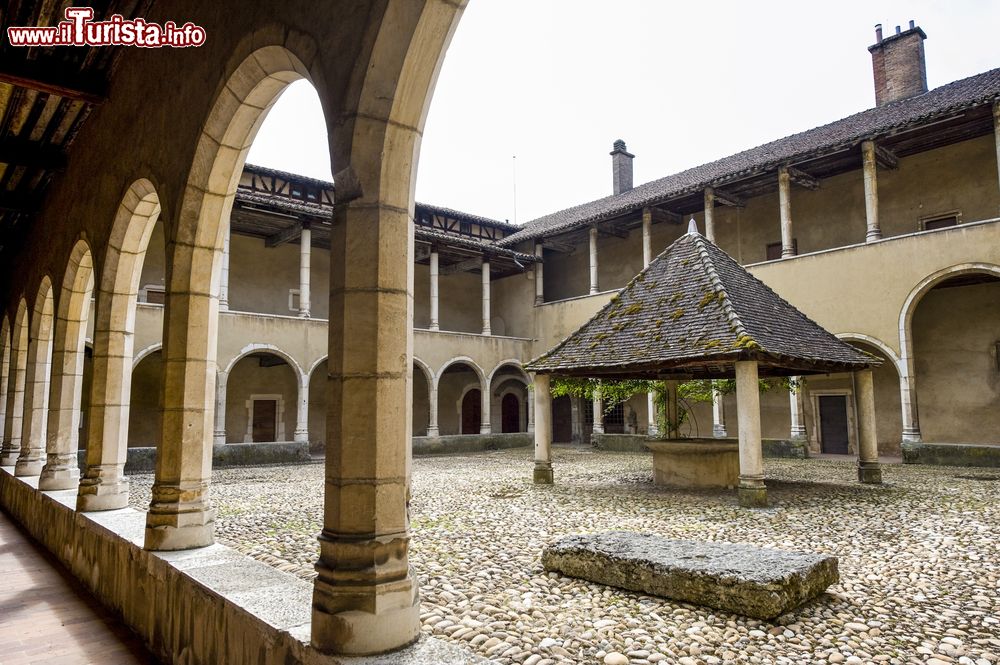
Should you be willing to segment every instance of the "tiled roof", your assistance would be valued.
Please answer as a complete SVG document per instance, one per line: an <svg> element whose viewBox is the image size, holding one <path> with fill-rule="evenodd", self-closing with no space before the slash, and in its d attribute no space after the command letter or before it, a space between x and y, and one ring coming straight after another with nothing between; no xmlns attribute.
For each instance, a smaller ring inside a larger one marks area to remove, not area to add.
<svg viewBox="0 0 1000 665"><path fill-rule="evenodd" d="M610 218L676 197L799 160L835 152L868 139L873 139L909 126L923 124L959 111L991 102L1000 97L1000 68L942 86L923 94L867 110L829 124L796 134L660 179L640 185L629 191L559 211L526 223L521 231L503 239L500 243L508 246L522 241L569 230L575 227Z"/></svg>
<svg viewBox="0 0 1000 665"><path fill-rule="evenodd" d="M859 369L876 363L872 358L840 340L800 312L695 230L676 240L587 323L547 353L528 364L527 369L545 373L579 375L654 376L671 372L705 378L732 376L734 361L755 359L761 362L761 375L791 375Z"/></svg>
<svg viewBox="0 0 1000 665"><path fill-rule="evenodd" d="M332 217L332 206L300 200L293 199L283 195L275 194L260 190L253 190L243 187L238 187L234 201L241 204L265 207L271 210L276 210L296 214L308 215L315 218L319 218L330 221Z"/></svg>
<svg viewBox="0 0 1000 665"><path fill-rule="evenodd" d="M509 248L499 247L491 241L437 230L425 227L415 226L415 239L419 241L436 242L453 246L458 246L480 251L487 255L508 257L523 264L531 264L539 261L537 256L516 251Z"/></svg>

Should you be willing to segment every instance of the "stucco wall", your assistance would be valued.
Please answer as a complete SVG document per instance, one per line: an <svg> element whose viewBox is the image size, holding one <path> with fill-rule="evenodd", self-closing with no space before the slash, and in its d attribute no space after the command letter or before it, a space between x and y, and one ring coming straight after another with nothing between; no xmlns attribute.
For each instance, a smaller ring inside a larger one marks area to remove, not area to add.
<svg viewBox="0 0 1000 665"><path fill-rule="evenodd" d="M131 404L129 415L129 447L154 447L159 445L160 439L162 376L163 366L161 352L154 352L141 360L132 373Z"/></svg>
<svg viewBox="0 0 1000 665"><path fill-rule="evenodd" d="M277 405L276 418L276 428L278 435L277 441L291 441L295 430L298 387L297 375L288 364L268 367L262 367L257 357L246 357L237 362L229 374L227 382L226 417L226 443L250 442L246 437L250 423L250 413L247 403L253 395L280 395L281 399Z"/></svg>

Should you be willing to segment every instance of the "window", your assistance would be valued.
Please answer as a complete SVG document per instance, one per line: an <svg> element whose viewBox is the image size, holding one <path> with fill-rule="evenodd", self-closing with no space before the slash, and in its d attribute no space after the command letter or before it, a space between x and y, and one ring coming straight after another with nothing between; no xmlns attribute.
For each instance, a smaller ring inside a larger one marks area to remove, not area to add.
<svg viewBox="0 0 1000 665"><path fill-rule="evenodd" d="M956 226L959 222L960 212L951 212L946 214L927 217L921 219L921 226L922 230L932 230Z"/></svg>
<svg viewBox="0 0 1000 665"><path fill-rule="evenodd" d="M617 425L619 426L624 425L624 403L620 403L612 407L610 411L606 411L604 417L604 421L606 425Z"/></svg>
<svg viewBox="0 0 1000 665"><path fill-rule="evenodd" d="M300 306L300 293L299 289L289 289L288 306L289 311L295 312L299 312Z"/></svg>
<svg viewBox="0 0 1000 665"><path fill-rule="evenodd" d="M472 234L472 227L470 222L460 221L459 229L461 234L470 235Z"/></svg>
<svg viewBox="0 0 1000 665"><path fill-rule="evenodd" d="M150 304L165 304L165 288L161 285L147 285L142 289L141 296L141 301Z"/></svg>
<svg viewBox="0 0 1000 665"><path fill-rule="evenodd" d="M775 243L766 244L766 260L768 261L782 259L782 242L777 242ZM792 245L794 253L798 254L797 243L797 238L793 238Z"/></svg>

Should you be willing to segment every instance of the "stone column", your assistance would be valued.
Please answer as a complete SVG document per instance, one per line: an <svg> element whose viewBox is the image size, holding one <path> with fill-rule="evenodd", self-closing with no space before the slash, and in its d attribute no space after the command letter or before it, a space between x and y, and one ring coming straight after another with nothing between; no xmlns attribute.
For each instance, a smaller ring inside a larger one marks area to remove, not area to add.
<svg viewBox="0 0 1000 665"><path fill-rule="evenodd" d="M0 466L14 466L20 453L21 441L23 430L23 415L26 380L26 368L27 350L25 341L18 341L19 332L18 327L14 325L12 332L11 356L9 361L8 380L8 389L6 395L6 417L4 423L3 445L0 449Z"/></svg>
<svg viewBox="0 0 1000 665"><path fill-rule="evenodd" d="M534 388L535 418L534 445L535 451L535 460L533 477L536 484L552 484L554 481L551 457L552 429L552 399L550 391L550 376L537 373L533 378Z"/></svg>
<svg viewBox="0 0 1000 665"><path fill-rule="evenodd" d="M6 429L8 418L7 404L11 385L9 372L12 365L12 347L9 337L0 350L0 458L2 458L5 448L2 443L6 438L4 433Z"/></svg>
<svg viewBox="0 0 1000 665"><path fill-rule="evenodd" d="M215 409L215 420L213 441L214 445L226 445L226 439L227 378L227 374L221 370L217 372L216 386Z"/></svg>
<svg viewBox="0 0 1000 665"><path fill-rule="evenodd" d="M593 423L592 434L604 434L604 424L603 419L604 405L603 400L599 393L596 393L593 399Z"/></svg>
<svg viewBox="0 0 1000 665"><path fill-rule="evenodd" d="M544 269L542 260L544 257L544 249L541 242L536 242L534 249L535 254L539 261L535 263L534 267L535 283L535 305L537 306L544 303Z"/></svg>
<svg viewBox="0 0 1000 665"><path fill-rule="evenodd" d="M480 434L491 434L491 392L488 379L480 392L481 398L481 417Z"/></svg>
<svg viewBox="0 0 1000 665"><path fill-rule="evenodd" d="M862 141L863 172L865 199L866 221L867 228L866 235L866 243L882 239L879 217L877 178L877 163L875 151L875 145L873 141Z"/></svg>
<svg viewBox="0 0 1000 665"><path fill-rule="evenodd" d="M713 381L713 396L712 400L713 412L713 436L716 438L726 438L728 435L725 425L725 418L723 396L716 388L716 382Z"/></svg>
<svg viewBox="0 0 1000 665"><path fill-rule="evenodd" d="M804 414L803 410L802 395L803 386L801 377L791 377L794 384L793 388L789 391L790 407L790 438L795 439L802 439L806 437L806 432Z"/></svg>
<svg viewBox="0 0 1000 665"><path fill-rule="evenodd" d="M490 321L491 317L490 288L491 290L490 265L489 261L484 259L481 269L482 271L482 335L491 335L491 325Z"/></svg>
<svg viewBox="0 0 1000 665"><path fill-rule="evenodd" d="M529 394L527 402L527 420L526 433L533 433L535 428L534 416L535 400L529 390Z"/></svg>
<svg viewBox="0 0 1000 665"><path fill-rule="evenodd" d="M39 490L63 490L77 488L79 481L78 450L80 410L83 376L85 322L61 317L57 322L53 350L52 374L47 429L48 447L46 461L39 478Z"/></svg>
<svg viewBox="0 0 1000 665"><path fill-rule="evenodd" d="M596 226L591 226L589 233L589 256L590 278L590 283L589 294L597 294L599 290L598 271L598 250L597 246L598 232Z"/></svg>
<svg viewBox="0 0 1000 665"><path fill-rule="evenodd" d="M301 378L298 390L298 402L296 420L296 426L293 433L293 441L299 443L309 443L309 378L307 374Z"/></svg>
<svg viewBox="0 0 1000 665"><path fill-rule="evenodd" d="M388 129L381 121L365 120L366 130L356 129L350 156L352 167L367 178L363 197L338 208L331 230L329 345L329 412L325 461L324 510L312 605L312 645L325 652L364 654L396 648L416 640L419 635L419 597L416 576L409 566L408 475L408 376L412 371L412 322L413 228L408 186L378 180L383 170L382 142L370 146L370 131L381 137ZM393 127L395 145L414 145L414 130Z"/></svg>
<svg viewBox="0 0 1000 665"><path fill-rule="evenodd" d="M309 222L303 222L302 227L300 241L300 268L299 291L299 316L305 318L311 318L311 296L310 292L311 270L311 227Z"/></svg>
<svg viewBox="0 0 1000 665"><path fill-rule="evenodd" d="M436 331L440 330L439 323L439 254L436 250L432 250L430 257L430 265L429 269L430 273L430 321L429 330Z"/></svg>
<svg viewBox="0 0 1000 665"><path fill-rule="evenodd" d="M221 274L219 298L219 311L227 311L229 308L228 298L229 294L229 283L231 230L228 221L225 221L226 226L224 239Z"/></svg>
<svg viewBox="0 0 1000 665"><path fill-rule="evenodd" d="M704 207L705 229L705 237L711 242L716 243L714 215L715 199L714 189L711 187L706 187L704 191Z"/></svg>
<svg viewBox="0 0 1000 665"><path fill-rule="evenodd" d="M998 175L1000 175L1000 101L995 102L993 108L994 128L995 146L996 148ZM998 185L1000 185L1000 181L998 181Z"/></svg>
<svg viewBox="0 0 1000 665"><path fill-rule="evenodd" d="M647 435L651 436L655 436L659 435L656 410L655 394L651 392L647 394Z"/></svg>
<svg viewBox="0 0 1000 665"><path fill-rule="evenodd" d="M746 507L763 507L767 505L766 487L764 483L762 454L758 370L757 361L737 361L735 364L738 419L738 436L740 471L738 495L740 505Z"/></svg>
<svg viewBox="0 0 1000 665"><path fill-rule="evenodd" d="M438 390L436 381L432 381L432 385L428 394L429 408L427 434L428 437L435 437L439 436L438 399Z"/></svg>
<svg viewBox="0 0 1000 665"><path fill-rule="evenodd" d="M652 259L651 235L652 211L651 207L645 207L642 212L642 241L643 267L648 266Z"/></svg>
<svg viewBox="0 0 1000 665"><path fill-rule="evenodd" d="M909 442L918 443L922 441L922 435L920 430L917 397L915 382L915 364L907 343L902 342L902 351L900 381L900 386L903 430L902 435L903 442ZM900 340L907 340L908 336L904 326L900 328Z"/></svg>
<svg viewBox="0 0 1000 665"><path fill-rule="evenodd" d="M27 378L22 425L21 450L15 465L15 476L39 476L46 459L46 443L50 369L51 365L52 347L49 330L43 330L39 338L29 340L28 353ZM42 328L52 324L41 323ZM36 312L34 316L43 316Z"/></svg>
<svg viewBox="0 0 1000 665"><path fill-rule="evenodd" d="M680 438L679 427L678 381L674 380L665 380L663 384L666 398L665 403L665 412L666 428L665 437L668 439L676 439Z"/></svg>
<svg viewBox="0 0 1000 665"><path fill-rule="evenodd" d="M855 385L857 404L859 443L858 478L860 482L868 484L878 484L882 482L881 472L878 457L873 376L871 368L855 372Z"/></svg>
<svg viewBox="0 0 1000 665"><path fill-rule="evenodd" d="M778 174L778 182L779 204L780 219L782 246L782 258L794 256L795 252L790 202L790 177L786 167L780 167Z"/></svg>

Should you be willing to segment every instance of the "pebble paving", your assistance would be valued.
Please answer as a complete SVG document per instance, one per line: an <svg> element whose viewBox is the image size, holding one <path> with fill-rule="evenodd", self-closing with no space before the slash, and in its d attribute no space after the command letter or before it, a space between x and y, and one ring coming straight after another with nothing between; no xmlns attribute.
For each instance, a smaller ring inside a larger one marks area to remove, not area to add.
<svg viewBox="0 0 1000 665"><path fill-rule="evenodd" d="M411 561L420 581L423 632L463 645L498 663L536 665L567 663L715 665L725 663L903 663L995 665L1000 657L1000 470L891 465L884 468L884 486L859 486L851 460L765 460L771 508L751 511L737 506L734 492L668 490L653 486L650 456L561 447L554 450L555 486L531 484L531 450L414 459ZM816 601L769 623L545 573L539 564L542 546L562 535L629 529L674 538L732 542L836 555L840 561L841 582ZM217 540L281 569L311 580L321 522L322 464L216 470L213 475L213 499L218 510ZM134 475L132 499L136 508L148 506L151 475Z"/></svg>

